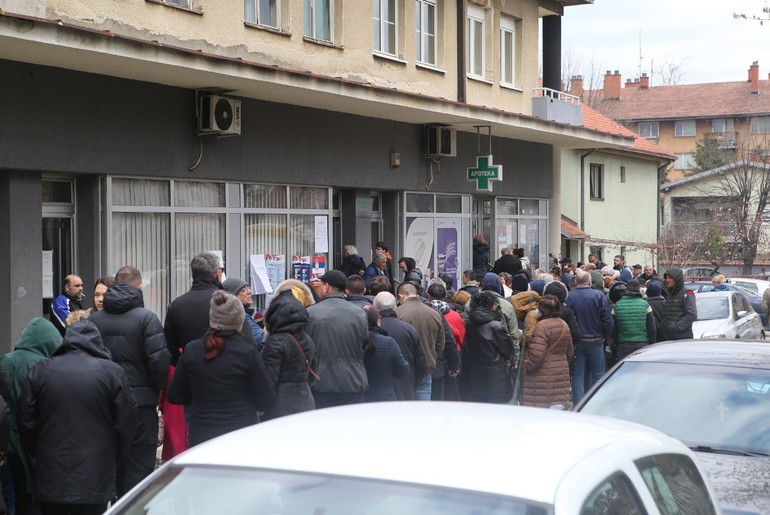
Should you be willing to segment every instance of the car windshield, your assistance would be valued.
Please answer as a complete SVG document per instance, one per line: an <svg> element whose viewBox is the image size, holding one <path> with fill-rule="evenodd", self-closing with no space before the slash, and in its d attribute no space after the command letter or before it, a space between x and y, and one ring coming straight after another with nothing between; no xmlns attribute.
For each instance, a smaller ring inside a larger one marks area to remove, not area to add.
<svg viewBox="0 0 770 515"><path fill-rule="evenodd" d="M697 321L725 319L729 317L729 302L727 297L718 296L720 297L698 297L696 301L697 305Z"/></svg>
<svg viewBox="0 0 770 515"><path fill-rule="evenodd" d="M770 410L770 370L740 367L695 364L643 362L626 361L598 388L580 409L581 412L624 419L656 428L699 450L714 449L747 453L770 454L770 427L767 423L767 414Z"/></svg>
<svg viewBox="0 0 770 515"><path fill-rule="evenodd" d="M495 495L449 489L431 486L396 483L377 480L240 468L190 466L182 468L169 467L143 490L135 495L119 513L137 515L186 515L222 513L233 515L323 514L328 515L389 515L393 514L450 515L545 515L553 513L552 507L533 502Z"/></svg>

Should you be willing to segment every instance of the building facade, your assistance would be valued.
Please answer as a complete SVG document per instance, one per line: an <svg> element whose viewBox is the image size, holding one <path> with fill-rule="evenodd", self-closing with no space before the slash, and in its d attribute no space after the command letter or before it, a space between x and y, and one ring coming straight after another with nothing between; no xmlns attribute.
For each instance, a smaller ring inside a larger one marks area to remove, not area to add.
<svg viewBox="0 0 770 515"><path fill-rule="evenodd" d="M560 248L561 155L564 150L631 147L634 138L531 115L538 85L538 45L541 39L549 57L559 42L559 19L567 6L587 2L497 1L201 0L132 0L121 3L64 0L0 2L0 89L7 100L0 123L0 245L9 264L0 307L3 346L8 349L31 317L42 314L69 272L84 278L89 306L92 281L129 263L143 271L145 303L163 318L167 303L189 287L189 261L200 250L221 252L228 274L250 280L264 271L270 284L291 276L303 278L340 264L342 245L355 244L367 262L375 242L386 240L394 257L412 256L427 273L448 272L458 278L471 263L471 239L476 233L525 248L533 264L546 265L549 251ZM558 55L543 60L544 77L558 77Z"/></svg>

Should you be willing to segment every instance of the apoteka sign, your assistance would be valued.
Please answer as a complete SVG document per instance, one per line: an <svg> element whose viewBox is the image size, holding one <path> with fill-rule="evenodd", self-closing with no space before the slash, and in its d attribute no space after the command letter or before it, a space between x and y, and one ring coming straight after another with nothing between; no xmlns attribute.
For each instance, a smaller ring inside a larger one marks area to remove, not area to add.
<svg viewBox="0 0 770 515"><path fill-rule="evenodd" d="M493 165L493 157L490 153L489 155L478 155L476 159L476 167L467 167L467 181L476 181L476 191L487 191L491 192L493 190L491 181L495 180L500 181L503 179L503 172L502 165Z"/></svg>

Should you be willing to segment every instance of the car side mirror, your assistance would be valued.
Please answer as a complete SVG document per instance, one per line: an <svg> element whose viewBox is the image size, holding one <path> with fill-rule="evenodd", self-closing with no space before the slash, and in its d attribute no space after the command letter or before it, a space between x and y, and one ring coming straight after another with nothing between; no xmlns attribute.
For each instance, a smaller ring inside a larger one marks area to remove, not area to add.
<svg viewBox="0 0 770 515"><path fill-rule="evenodd" d="M744 310L740 311L739 310L736 314L738 318L742 318L748 315L748 311Z"/></svg>

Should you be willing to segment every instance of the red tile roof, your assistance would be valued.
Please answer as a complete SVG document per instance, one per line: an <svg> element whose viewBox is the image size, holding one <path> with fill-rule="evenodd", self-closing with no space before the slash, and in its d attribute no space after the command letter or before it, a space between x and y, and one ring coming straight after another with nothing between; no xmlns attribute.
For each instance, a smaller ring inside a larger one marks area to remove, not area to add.
<svg viewBox="0 0 770 515"><path fill-rule="evenodd" d="M589 238L590 235L581 230L577 225L577 223L565 216L561 214L561 232L564 237L572 240Z"/></svg>
<svg viewBox="0 0 770 515"><path fill-rule="evenodd" d="M626 136L634 138L634 144L630 151L644 154L648 154L656 157L674 160L675 156L657 145L651 141L643 138L634 132L584 104L581 104L583 123L584 127L602 132Z"/></svg>
<svg viewBox="0 0 770 515"><path fill-rule="evenodd" d="M710 118L752 116L770 114L770 80L758 80L758 93L751 93L751 83L747 80L734 82L708 83L670 86L655 86L647 89L621 88L621 100L604 99L597 107L604 113L616 120L627 121L677 119L690 118Z"/></svg>

